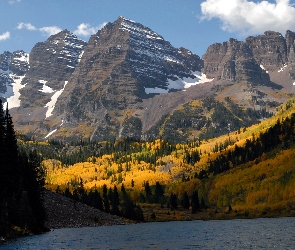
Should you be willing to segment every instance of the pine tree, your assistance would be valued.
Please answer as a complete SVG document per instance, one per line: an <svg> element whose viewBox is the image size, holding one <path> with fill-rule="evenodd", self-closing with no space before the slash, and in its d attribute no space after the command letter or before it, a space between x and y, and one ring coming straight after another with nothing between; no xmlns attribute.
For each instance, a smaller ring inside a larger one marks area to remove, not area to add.
<svg viewBox="0 0 295 250"><path fill-rule="evenodd" d="M43 229L45 220L46 218L46 214L43 202L42 189L44 185L45 181L45 172L41 164L41 158L35 150L30 152L28 156L24 153L20 153L22 161L21 164L22 164L23 188L24 189L23 193L27 193L27 197L29 202L34 219L30 221L31 225L31 230L37 232Z"/></svg>
<svg viewBox="0 0 295 250"><path fill-rule="evenodd" d="M104 211L107 213L111 212L110 211L110 206L107 191L107 187L104 183L103 188L103 195Z"/></svg>
<svg viewBox="0 0 295 250"><path fill-rule="evenodd" d="M5 207L5 198L6 180L6 171L5 166L6 164L4 156L5 154L4 149L5 129L4 111L3 110L2 100L0 98L0 225L4 225L5 215L5 210L4 205Z"/></svg>
<svg viewBox="0 0 295 250"><path fill-rule="evenodd" d="M123 201L121 205L122 209L121 212L122 216L123 216L126 218L137 221L144 221L144 217L142 209L141 210L140 206L136 206L130 198L128 194L127 194L123 197Z"/></svg>
<svg viewBox="0 0 295 250"><path fill-rule="evenodd" d="M16 135L11 117L7 105L5 116L3 110L2 103L0 100L0 159L0 169L1 173L0 176L0 233L5 235L5 231L13 225L25 227L33 232L39 232L44 229L45 213L42 197L42 188L44 184L45 173L41 165L41 159L36 152L30 152L28 156L24 151L22 152L18 149Z"/></svg>
<svg viewBox="0 0 295 250"><path fill-rule="evenodd" d="M5 124L4 151L5 159L4 174L4 178L6 178L5 183L6 185L4 189L8 197L13 197L20 189L20 177L21 173L18 160L18 150L17 141L12 120L8 110L8 106L7 104L6 112L4 120Z"/></svg>
<svg viewBox="0 0 295 250"><path fill-rule="evenodd" d="M145 194L147 199L151 197L150 196L152 195L152 192L148 181L145 181L144 184Z"/></svg>
<svg viewBox="0 0 295 250"><path fill-rule="evenodd" d="M155 202L157 203L159 202L159 198L162 198L164 194L164 191L160 183L158 181L156 182L155 191L155 196L154 194L155 198Z"/></svg>
<svg viewBox="0 0 295 250"><path fill-rule="evenodd" d="M193 191L191 203L192 208L192 212L193 214L199 211L200 209L199 199L198 195L198 191L196 190L194 191Z"/></svg>
<svg viewBox="0 0 295 250"><path fill-rule="evenodd" d="M95 208L99 209L99 210L103 211L103 201L100 194L97 190L98 189L95 189L94 196L95 201L94 205L95 203Z"/></svg>
<svg viewBox="0 0 295 250"><path fill-rule="evenodd" d="M190 204L188 195L186 191L185 191L182 196L181 201L181 206L185 209L189 209Z"/></svg>
<svg viewBox="0 0 295 250"><path fill-rule="evenodd" d="M7 225L11 223L17 223L18 218L17 211L21 193L21 175L20 166L18 160L18 151L17 142L13 125L12 120L7 107L6 112L4 117L3 107L1 102L0 120L1 140L2 148L0 149L1 153L1 161L0 165L1 171L1 191L0 216L0 222Z"/></svg>
<svg viewBox="0 0 295 250"><path fill-rule="evenodd" d="M92 188L90 191L88 195L88 197L89 205L93 207L102 211L103 211L103 201L100 194L96 188L95 189L93 193Z"/></svg>
<svg viewBox="0 0 295 250"><path fill-rule="evenodd" d="M124 185L122 182L121 187L121 191L124 197L126 194L126 190Z"/></svg>
<svg viewBox="0 0 295 250"><path fill-rule="evenodd" d="M111 199L112 208L111 210L112 214L119 215L120 213L119 209L120 199L119 201L119 196L116 185L115 184L114 189L112 195L112 201Z"/></svg>
<svg viewBox="0 0 295 250"><path fill-rule="evenodd" d="M172 210L177 209L178 205L178 202L177 195L172 193L170 195L169 202L171 211Z"/></svg>

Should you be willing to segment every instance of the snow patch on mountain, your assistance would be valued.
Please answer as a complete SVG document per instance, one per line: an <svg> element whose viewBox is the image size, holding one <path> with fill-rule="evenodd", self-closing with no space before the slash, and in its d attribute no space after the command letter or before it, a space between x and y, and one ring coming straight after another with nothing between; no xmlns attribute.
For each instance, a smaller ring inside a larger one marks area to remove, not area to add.
<svg viewBox="0 0 295 250"><path fill-rule="evenodd" d="M43 84L42 89L38 91L45 93L53 93L54 91L52 88L46 85L47 81L43 80L39 80L39 83Z"/></svg>
<svg viewBox="0 0 295 250"><path fill-rule="evenodd" d="M44 138L45 139L46 139L58 130L56 129L54 129L54 130L47 134Z"/></svg>
<svg viewBox="0 0 295 250"><path fill-rule="evenodd" d="M44 138L45 139L46 139L51 136L51 135L57 131L57 129L54 129L54 130L48 133ZM60 127L63 125L64 121L63 119L62 122L59 126Z"/></svg>
<svg viewBox="0 0 295 250"><path fill-rule="evenodd" d="M198 71L194 71L196 72L192 72L192 74L194 77L195 78L188 77L178 78L176 75L175 77L179 79L175 80L168 79L168 88L171 89L179 89L179 90L188 88L195 85L213 81L213 79L208 79L206 75Z"/></svg>
<svg viewBox="0 0 295 250"><path fill-rule="evenodd" d="M285 71L284 70L288 65L286 63L279 71L278 69L278 73Z"/></svg>
<svg viewBox="0 0 295 250"><path fill-rule="evenodd" d="M45 119L51 116L58 98L62 93L68 82L69 81L65 81L64 87L60 90L55 92L52 96L50 101L45 105L45 108L47 108L47 113L46 111Z"/></svg>
<svg viewBox="0 0 295 250"><path fill-rule="evenodd" d="M77 62L78 60L78 64L80 62L82 57L84 53L84 50L82 50L79 55L78 58Z"/></svg>
<svg viewBox="0 0 295 250"><path fill-rule="evenodd" d="M267 74L268 72L263 65L260 65L260 68L266 71Z"/></svg>
<svg viewBox="0 0 295 250"><path fill-rule="evenodd" d="M171 89L182 90L183 90L195 85L213 81L215 79L210 79L204 74L198 71L192 72L192 74L193 76L194 74L194 78L188 77L179 78L178 76L173 76L178 79L174 80L168 79L168 84L167 89L159 88L145 88L145 92L148 94L159 94L168 93Z"/></svg>
<svg viewBox="0 0 295 250"><path fill-rule="evenodd" d="M22 81L26 73L29 69L29 54L21 50L20 51L16 51L12 53L8 52L9 51L4 52L1 56L0 69L0 85L1 89L0 96L6 99L5 106L8 103L9 108L15 108L20 106L20 90L26 86L21 84Z"/></svg>
<svg viewBox="0 0 295 250"><path fill-rule="evenodd" d="M29 54L24 52L20 52L16 54L18 56L13 58L14 60L28 63L29 61Z"/></svg>
<svg viewBox="0 0 295 250"><path fill-rule="evenodd" d="M23 79L26 76L19 76L12 74L9 75L9 77L14 80L13 81L11 84L7 84L7 90L5 94L1 96L5 97L7 101L4 103L4 107L8 104L9 109L19 107L20 105L20 90L26 86L26 84L22 85L21 83Z"/></svg>
<svg viewBox="0 0 295 250"><path fill-rule="evenodd" d="M148 94L164 94L168 93L170 89L164 89L156 87L157 88L145 88L145 92Z"/></svg>

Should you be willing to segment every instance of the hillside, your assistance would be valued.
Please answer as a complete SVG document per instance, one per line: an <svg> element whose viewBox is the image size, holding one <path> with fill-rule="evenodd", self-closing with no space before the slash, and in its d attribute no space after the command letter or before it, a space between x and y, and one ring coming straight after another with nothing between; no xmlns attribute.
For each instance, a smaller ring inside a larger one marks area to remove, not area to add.
<svg viewBox="0 0 295 250"><path fill-rule="evenodd" d="M56 159L47 159L42 162L47 169L47 187L52 190L69 188L73 191L83 179L85 189L96 188L100 189L104 185L110 187L123 185L136 203L146 195L145 184L148 180L149 185L154 188L158 182L165 189L163 202L168 202L170 194L176 194L180 202L182 195L186 191L190 199L196 189L199 193L199 199L203 199L207 207L215 207L222 210L229 206L236 211L251 212L251 216L258 216L262 214L277 215L282 212L289 215L293 213L295 201L294 186L294 160L295 150L294 141L295 109L294 98L279 107L276 115L250 127L245 127L235 132L212 139L202 140L195 140L182 144L174 144L160 139L148 142L120 141L114 142L103 142L89 146L59 146L63 149ZM36 145L27 141L28 145ZM87 160L80 161L83 157ZM59 150L57 146L55 150Z"/></svg>
<svg viewBox="0 0 295 250"><path fill-rule="evenodd" d="M79 202L75 202L68 198L58 194L45 190L44 193L44 200L45 208L47 216L45 223L45 227L49 229L75 227L103 226L110 225L118 225L127 224L121 218L105 213L86 205Z"/></svg>

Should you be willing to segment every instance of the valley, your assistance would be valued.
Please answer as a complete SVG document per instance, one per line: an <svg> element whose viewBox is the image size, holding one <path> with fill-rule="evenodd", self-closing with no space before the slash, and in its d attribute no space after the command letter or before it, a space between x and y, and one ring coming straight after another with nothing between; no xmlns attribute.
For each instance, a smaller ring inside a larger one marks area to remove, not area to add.
<svg viewBox="0 0 295 250"><path fill-rule="evenodd" d="M205 54L201 57L184 48L175 48L159 34L141 24L121 16L116 21L107 24L85 42L68 30L64 30L35 45L29 54L21 50L0 54L0 98L11 114L16 134L18 148L24 155L38 157L38 168L43 174L45 188L73 201L75 211L77 202L81 202L100 210L133 221L167 221L171 220L248 218L290 216L295 216L295 191L294 181L295 131L294 77L295 33L288 30L285 37L276 32L268 31L261 35L241 41L232 38L225 42L210 45ZM8 110L4 120L9 118ZM29 166L35 161L28 160Z"/></svg>

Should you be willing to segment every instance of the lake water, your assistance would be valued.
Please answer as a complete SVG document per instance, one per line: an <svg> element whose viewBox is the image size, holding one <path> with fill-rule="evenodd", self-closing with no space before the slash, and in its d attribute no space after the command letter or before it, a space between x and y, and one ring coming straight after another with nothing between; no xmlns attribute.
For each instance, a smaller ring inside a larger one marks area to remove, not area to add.
<svg viewBox="0 0 295 250"><path fill-rule="evenodd" d="M195 221L175 222L149 223L113 226L108 226L89 228L56 229L44 234L22 238L4 245L0 245L0 249L15 250L22 250L27 249L42 250L51 249L55 250L66 249L158 249L252 249L295 249L295 218L277 218L273 219L226 220L222 221Z"/></svg>

